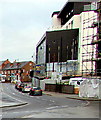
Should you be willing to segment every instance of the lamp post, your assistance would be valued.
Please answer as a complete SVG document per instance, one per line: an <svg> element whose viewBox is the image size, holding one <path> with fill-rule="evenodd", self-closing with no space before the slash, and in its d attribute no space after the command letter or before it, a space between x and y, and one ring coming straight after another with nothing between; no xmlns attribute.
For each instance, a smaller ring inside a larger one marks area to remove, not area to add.
<svg viewBox="0 0 101 120"><path fill-rule="evenodd" d="M53 54L53 72L54 72L54 62L55 62L55 57L57 57L55 56L55 53ZM53 42L53 48L55 48L55 43L57 42L54 40L54 41L52 41ZM55 49L54 50L55 50ZM55 51L54 51L55 52Z"/></svg>
<svg viewBox="0 0 101 120"><path fill-rule="evenodd" d="M66 66L66 74L67 76L68 67L67 66L68 54L68 44L67 47L67 55Z"/></svg>
<svg viewBox="0 0 101 120"><path fill-rule="evenodd" d="M49 45L49 49L48 47L49 55L49 61L48 59L49 63L49 77L50 75L50 43Z"/></svg>
<svg viewBox="0 0 101 120"><path fill-rule="evenodd" d="M62 38L61 36L60 45L59 47L58 45L58 64L60 62L59 66L60 65L59 76L58 80L59 79L60 86L59 84L59 91L61 94L62 90L61 92L62 86L61 87L62 74ZM61 49L60 50L60 48L61 48Z"/></svg>
<svg viewBox="0 0 101 120"><path fill-rule="evenodd" d="M32 86L36 86L36 83L34 78L35 74L35 66L33 66L33 68L34 70L30 71L33 73L30 73L34 75L31 76L32 82ZM32 56L33 62L34 64L34 53Z"/></svg>

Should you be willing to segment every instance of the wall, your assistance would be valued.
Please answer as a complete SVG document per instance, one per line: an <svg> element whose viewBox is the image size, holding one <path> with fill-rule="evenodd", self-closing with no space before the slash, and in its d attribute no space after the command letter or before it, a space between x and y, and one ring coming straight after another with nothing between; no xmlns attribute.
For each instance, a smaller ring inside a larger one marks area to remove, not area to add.
<svg viewBox="0 0 101 120"><path fill-rule="evenodd" d="M54 84L45 84L45 89L46 91L57 92L63 93L72 94L74 93L74 86L72 85L68 85Z"/></svg>
<svg viewBox="0 0 101 120"><path fill-rule="evenodd" d="M46 40L44 40L37 49L38 49L37 54L37 64L45 63L46 61Z"/></svg>
<svg viewBox="0 0 101 120"><path fill-rule="evenodd" d="M8 59L4 61L3 62L0 66L0 74L4 74L3 73L2 69L4 68L6 64L10 63L10 61Z"/></svg>
<svg viewBox="0 0 101 120"><path fill-rule="evenodd" d="M55 80L47 79L43 79L45 80L40 80L40 88L41 86L42 90L45 90L45 84L56 84L56 81Z"/></svg>
<svg viewBox="0 0 101 120"><path fill-rule="evenodd" d="M54 14L52 18L52 29L54 30L61 29L61 19L56 17L58 16L58 14Z"/></svg>
<svg viewBox="0 0 101 120"><path fill-rule="evenodd" d="M62 25L62 29L74 29L79 28L80 24L80 15L74 15L63 27ZM71 25L71 24L73 20L73 25Z"/></svg>
<svg viewBox="0 0 101 120"><path fill-rule="evenodd" d="M20 69L23 70L23 74L22 72L21 77L22 81L31 81L31 78L29 76L30 71L33 69L33 62L28 62L25 66Z"/></svg>

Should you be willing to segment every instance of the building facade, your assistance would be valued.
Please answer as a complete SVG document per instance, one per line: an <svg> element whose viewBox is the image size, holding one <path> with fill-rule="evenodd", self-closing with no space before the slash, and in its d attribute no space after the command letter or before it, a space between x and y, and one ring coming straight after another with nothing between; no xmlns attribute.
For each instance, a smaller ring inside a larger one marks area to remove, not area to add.
<svg viewBox="0 0 101 120"><path fill-rule="evenodd" d="M28 61L18 62L14 61L12 64L11 62L7 64L3 67L1 71L2 71L2 75L5 75L6 77L6 82L9 82L14 79L19 80L23 81L21 82L26 82L31 81L30 75L30 71L33 70L34 63L32 61Z"/></svg>
<svg viewBox="0 0 101 120"><path fill-rule="evenodd" d="M10 63L10 61L8 59L4 61L0 61L0 74L4 74L3 73L2 69L4 68L6 64Z"/></svg>
<svg viewBox="0 0 101 120"><path fill-rule="evenodd" d="M98 14L99 13L95 12L97 8L97 2L67 2L64 6L61 11L57 11L53 12L52 17L52 25L46 32L37 45L36 50L36 60L37 64L49 63L54 62L66 62L69 60L77 60L78 62L78 72L77 74L81 76L83 75L84 76L90 75L96 71L96 62L91 60L93 59L91 58L95 58L96 53L97 49L96 48L100 49L99 48L99 45L91 45L93 36L95 36L95 41L97 38L96 34L97 36L98 29L95 27L91 27L94 22L95 24L98 20ZM54 65L53 63L53 67L54 69Z"/></svg>

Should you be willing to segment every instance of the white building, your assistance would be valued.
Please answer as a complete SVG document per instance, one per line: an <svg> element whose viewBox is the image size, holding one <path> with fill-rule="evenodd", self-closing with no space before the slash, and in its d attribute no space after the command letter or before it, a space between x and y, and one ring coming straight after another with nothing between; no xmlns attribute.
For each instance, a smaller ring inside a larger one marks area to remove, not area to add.
<svg viewBox="0 0 101 120"><path fill-rule="evenodd" d="M68 5L73 3L67 3L62 10L63 11L58 12L54 12L54 14L52 16L52 27L48 30L53 30L53 31L57 30L74 29L79 29L79 35L78 52L78 61L79 65L78 70L78 74L83 75L81 74L85 75L89 74L93 72L94 73L96 68L95 67L95 61L92 62L92 58L95 58L96 56L96 45L93 45L91 44L93 39L96 40L97 40L97 37L94 38L92 37L97 35L97 29L96 27L94 28L91 27L93 23L97 22L98 19L97 14L95 11L97 8L97 3L95 2L91 2L93 3L84 3L83 10L78 12L78 14L73 14L77 8L81 3L74 3L74 7L71 7L73 8L69 10L68 14L66 14L64 13L65 17L66 15L65 20L66 18L68 19L66 23L62 25L61 23L62 19L61 16L62 12L66 12L65 11L65 10ZM67 18L70 16L70 19Z"/></svg>

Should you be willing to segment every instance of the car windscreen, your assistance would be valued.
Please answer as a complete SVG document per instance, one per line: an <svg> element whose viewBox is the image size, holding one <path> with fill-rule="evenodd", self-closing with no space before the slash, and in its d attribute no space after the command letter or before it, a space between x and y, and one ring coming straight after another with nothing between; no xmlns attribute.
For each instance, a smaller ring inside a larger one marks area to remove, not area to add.
<svg viewBox="0 0 101 120"><path fill-rule="evenodd" d="M35 90L40 90L42 88L38 87L36 88L32 88Z"/></svg>

